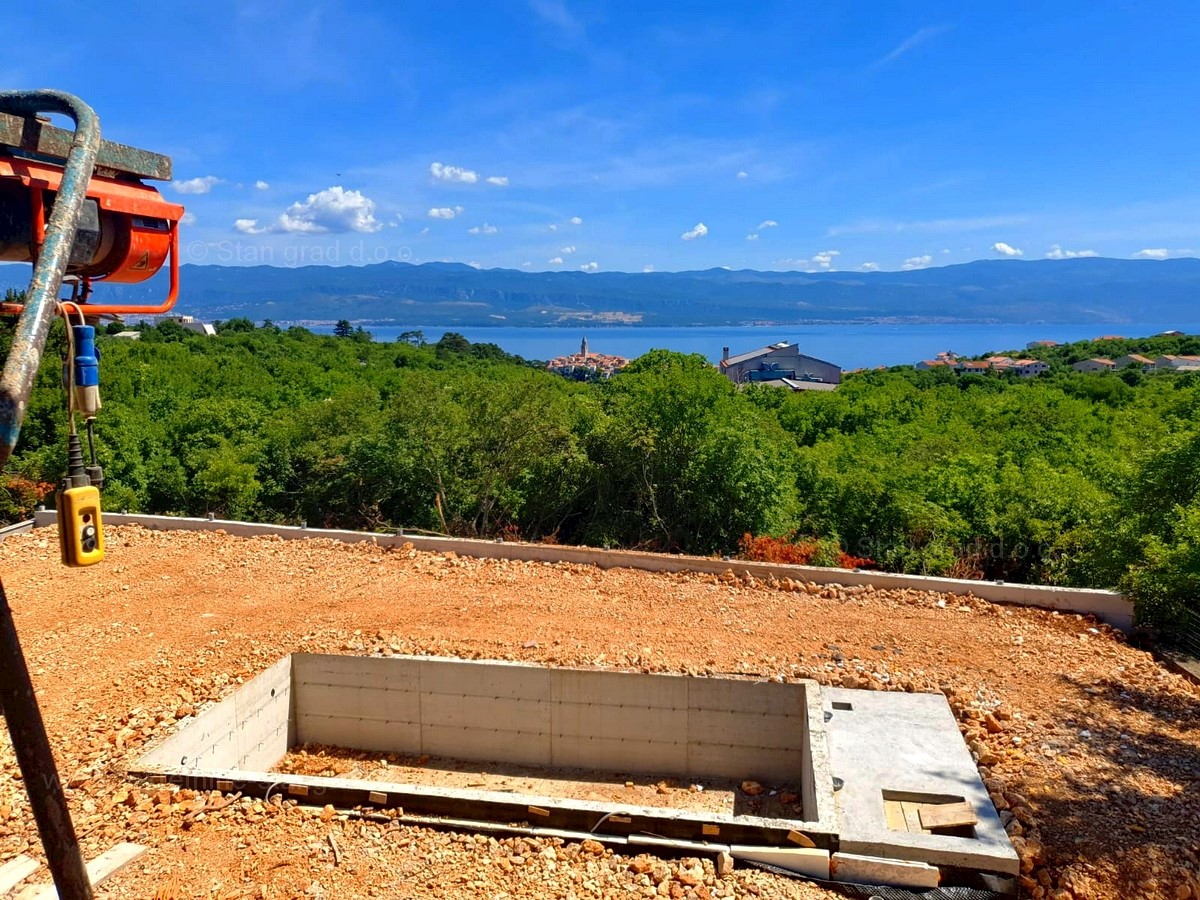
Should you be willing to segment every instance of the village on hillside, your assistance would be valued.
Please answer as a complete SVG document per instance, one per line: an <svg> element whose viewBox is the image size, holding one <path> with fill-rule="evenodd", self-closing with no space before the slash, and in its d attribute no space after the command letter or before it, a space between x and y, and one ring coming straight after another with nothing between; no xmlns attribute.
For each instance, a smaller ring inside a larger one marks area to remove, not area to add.
<svg viewBox="0 0 1200 900"><path fill-rule="evenodd" d="M578 380L589 380L597 378L608 378L628 365L630 360L624 357L590 352L587 340L584 336L578 353L557 357L548 362L546 368L551 372Z"/></svg>
<svg viewBox="0 0 1200 900"><path fill-rule="evenodd" d="M833 391L841 383L844 372L838 365L803 353L797 344L785 340L752 350L732 355L729 347L723 347L718 370L737 386L758 385L798 391ZM947 370L962 374L1009 373L1021 378L1033 378L1051 372L1051 363L1044 359L998 353L982 358L971 358L946 349L912 366L919 371ZM1130 352L1116 357L1093 356L1070 363L1070 368L1082 373L1124 370L1133 366L1145 373L1168 371L1179 372L1200 371L1200 354L1147 354ZM547 370L575 380L608 379L631 363L627 357L592 352L584 336L578 353L553 358L546 365ZM1063 346L1052 340L1035 340L1027 344L1026 351L1052 350ZM1126 340L1118 335L1103 335L1094 339L1095 343ZM1182 337L1183 332L1165 332L1157 337Z"/></svg>
<svg viewBox="0 0 1200 900"><path fill-rule="evenodd" d="M1011 372L1020 377L1034 377L1050 371L1051 365L1044 360L996 354L980 359L961 356L951 351L943 351L931 359L919 361L914 367L919 370L949 369L960 373ZM1145 373L1169 371L1180 372L1200 371L1200 355L1182 354L1148 354L1130 352L1117 356L1092 356L1069 363L1071 369L1083 373L1113 371L1135 367ZM1027 344L1026 351L1052 350L1063 346L1052 340L1035 340ZM1120 335L1102 335L1092 341L1096 344L1127 340ZM1157 337L1185 337L1182 331L1161 332Z"/></svg>

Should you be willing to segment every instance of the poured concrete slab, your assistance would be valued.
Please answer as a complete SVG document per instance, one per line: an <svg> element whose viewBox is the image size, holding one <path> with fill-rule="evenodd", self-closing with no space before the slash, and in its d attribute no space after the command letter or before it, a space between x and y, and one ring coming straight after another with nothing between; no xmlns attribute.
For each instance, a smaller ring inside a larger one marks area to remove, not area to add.
<svg viewBox="0 0 1200 900"><path fill-rule="evenodd" d="M826 709L831 771L841 785L835 792L840 850L847 853L917 861L984 872L1017 874L1020 864L943 695L917 694L826 688L822 691ZM966 829L971 835L932 834L889 826L885 810L886 799L931 804L967 801L977 815L978 823Z"/></svg>

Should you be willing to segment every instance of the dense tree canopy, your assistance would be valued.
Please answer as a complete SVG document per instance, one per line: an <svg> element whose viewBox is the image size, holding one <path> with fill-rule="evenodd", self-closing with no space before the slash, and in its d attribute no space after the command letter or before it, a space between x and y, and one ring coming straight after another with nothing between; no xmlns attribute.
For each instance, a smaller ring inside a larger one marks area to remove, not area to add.
<svg viewBox="0 0 1200 900"><path fill-rule="evenodd" d="M337 338L235 318L206 338L168 322L142 331L141 341L101 335L103 400L98 432L107 508L377 529L389 527L703 553L735 553L744 534L811 540L898 571L1124 588L1138 596L1145 618L1169 619L1200 593L1200 377L1186 373L1077 373L1068 363L1100 352L1094 347L1054 348L1051 373L1037 379L905 369L850 374L837 391L792 393L758 386L739 391L701 357L654 350L608 381L585 385L555 376L489 344L473 344L450 332L433 344L414 332L393 343L373 343L365 332L343 326ZM62 473L66 425L56 355L63 342L56 330L7 480L0 516L23 515ZM1188 338L1154 338L1155 347L1125 341L1104 352L1180 352Z"/></svg>

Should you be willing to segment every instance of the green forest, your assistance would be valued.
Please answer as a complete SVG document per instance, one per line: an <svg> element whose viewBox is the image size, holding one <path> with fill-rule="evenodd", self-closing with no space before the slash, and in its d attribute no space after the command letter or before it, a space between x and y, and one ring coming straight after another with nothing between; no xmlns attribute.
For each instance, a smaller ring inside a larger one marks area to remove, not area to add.
<svg viewBox="0 0 1200 900"><path fill-rule="evenodd" d="M416 332L389 344L347 327L334 337L240 319L222 323L216 338L193 334L170 322L143 329L141 340L99 336L103 404L97 431L106 509L219 517L361 529L390 529L707 554L754 553L766 536L817 564L850 564L926 574L1119 588L1136 597L1142 622L1168 624L1200 596L1200 377L1190 373L1077 373L1068 363L1097 354L1197 352L1196 338L1176 337L1073 345L1037 351L1053 368L1038 379L897 368L848 374L837 391L792 393L764 387L738 390L701 356L654 350L608 381L584 384L561 378L489 344L472 344L453 332L428 345ZM21 438L0 494L0 516L10 521L26 516L64 473L66 425L61 378L62 324L56 324Z"/></svg>

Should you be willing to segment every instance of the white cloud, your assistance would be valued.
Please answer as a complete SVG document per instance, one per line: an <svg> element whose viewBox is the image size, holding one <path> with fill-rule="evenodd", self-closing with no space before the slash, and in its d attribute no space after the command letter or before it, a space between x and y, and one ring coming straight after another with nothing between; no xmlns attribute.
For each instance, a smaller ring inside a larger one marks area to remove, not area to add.
<svg viewBox="0 0 1200 900"><path fill-rule="evenodd" d="M593 261L587 263L580 266L580 269L585 272L593 272L597 271L599 267L597 262Z"/></svg>
<svg viewBox="0 0 1200 900"><path fill-rule="evenodd" d="M643 267L642 272L645 273L651 273L655 271L655 266L652 264L648 264Z"/></svg>
<svg viewBox="0 0 1200 900"><path fill-rule="evenodd" d="M241 218L234 221L234 230L244 234L283 233L306 234L343 233L349 232L372 233L380 231L384 225L375 218L375 202L358 191L348 191L339 186L334 186L308 196L305 201L293 203L271 224L260 226L257 219Z"/></svg>
<svg viewBox="0 0 1200 900"><path fill-rule="evenodd" d="M192 211L187 211L182 215L180 222L184 225L192 225L196 223L197 219L196 215Z"/></svg>
<svg viewBox="0 0 1200 900"><path fill-rule="evenodd" d="M551 224L548 226L548 230L552 232L556 232L558 229L558 225L556 224Z"/></svg>
<svg viewBox="0 0 1200 900"><path fill-rule="evenodd" d="M875 70L887 65L906 53L933 38L949 30L952 26L944 25L923 27L908 37L888 53L874 62L869 69Z"/></svg>
<svg viewBox="0 0 1200 900"><path fill-rule="evenodd" d="M863 220L852 223L832 226L827 231L827 237L836 237L844 235L886 232L900 233L905 232L932 233L959 233L1009 227L1027 222L1027 216L991 216L985 217L903 221L876 219Z"/></svg>
<svg viewBox="0 0 1200 900"><path fill-rule="evenodd" d="M428 212L429 218L442 219L453 219L457 215L463 213L463 207L457 206L453 208L447 207L441 207L431 208Z"/></svg>
<svg viewBox="0 0 1200 900"><path fill-rule="evenodd" d="M751 241L756 241L760 238L758 233L751 233L746 235L746 240Z"/></svg>
<svg viewBox="0 0 1200 900"><path fill-rule="evenodd" d="M742 170L736 174L736 178L742 180L747 179L749 176L747 172Z"/></svg>
<svg viewBox="0 0 1200 900"><path fill-rule="evenodd" d="M1045 258L1054 260L1069 259L1084 257L1095 257L1099 255L1095 250L1083 250L1077 251L1065 249L1056 244L1051 246L1050 250L1045 254Z"/></svg>
<svg viewBox="0 0 1200 900"><path fill-rule="evenodd" d="M470 266L476 269L482 269L482 264L477 261L473 260L466 263Z"/></svg>
<svg viewBox="0 0 1200 900"><path fill-rule="evenodd" d="M760 223L755 230L758 231L762 231L769 228L773 228L778 226L778 223L774 220L769 219Z"/></svg>
<svg viewBox="0 0 1200 900"><path fill-rule="evenodd" d="M879 264L875 262L865 262L858 267L865 272L874 272L879 270Z"/></svg>
<svg viewBox="0 0 1200 900"><path fill-rule="evenodd" d="M566 37L578 39L584 35L584 26L570 12L560 0L530 0L530 6L534 13L547 23L562 31Z"/></svg>
<svg viewBox="0 0 1200 900"><path fill-rule="evenodd" d="M701 221L693 228L685 232L681 236L682 240L690 241L708 234L708 227Z"/></svg>
<svg viewBox="0 0 1200 900"><path fill-rule="evenodd" d="M905 260L901 267L904 270L922 269L932 264L933 258L930 254L920 256L912 257Z"/></svg>
<svg viewBox="0 0 1200 900"><path fill-rule="evenodd" d="M430 229L428 226L424 226L418 233L419 236L423 236L430 233Z"/></svg>
<svg viewBox="0 0 1200 900"><path fill-rule="evenodd" d="M532 262L530 261L526 261L521 263L521 267L524 268L528 268L532 266Z"/></svg>
<svg viewBox="0 0 1200 900"><path fill-rule="evenodd" d="M1133 255L1135 258L1160 260L1167 259L1170 255L1170 250L1163 248L1148 248L1139 251Z"/></svg>
<svg viewBox="0 0 1200 900"><path fill-rule="evenodd" d="M485 222L480 226L475 226L469 229L468 228L468 233L478 235L478 234L489 235L497 233L499 229Z"/></svg>
<svg viewBox="0 0 1200 900"><path fill-rule="evenodd" d="M506 176L491 176L486 179L487 183L496 186L509 186L509 178Z"/></svg>
<svg viewBox="0 0 1200 900"><path fill-rule="evenodd" d="M563 265L563 257L555 257L548 260L548 265Z"/></svg>
<svg viewBox="0 0 1200 900"><path fill-rule="evenodd" d="M216 184L221 184L223 180L215 176L210 175L183 180L176 180L171 182L172 187L179 193L190 195L208 194Z"/></svg>
<svg viewBox="0 0 1200 900"><path fill-rule="evenodd" d="M572 245L561 248L560 252L565 255L567 255L575 253L577 249L575 245Z"/></svg>
<svg viewBox="0 0 1200 900"><path fill-rule="evenodd" d="M1023 255L1023 251L1004 242L996 242L991 247L992 251L1000 255L1011 258L1018 257Z"/></svg>
<svg viewBox="0 0 1200 900"><path fill-rule="evenodd" d="M245 218L238 218L233 225L234 229L240 233L245 234L260 234L269 231L269 227L259 227L257 219Z"/></svg>
<svg viewBox="0 0 1200 900"><path fill-rule="evenodd" d="M569 220L570 224L578 226L583 224L583 217L575 216Z"/></svg>
<svg viewBox="0 0 1200 900"><path fill-rule="evenodd" d="M270 188L270 184L263 180L257 180L254 184L255 189L260 190L267 190Z"/></svg>
<svg viewBox="0 0 1200 900"><path fill-rule="evenodd" d="M435 162L430 165L430 176L439 181L473 184L478 181L478 174L474 171L456 166L444 165L439 162Z"/></svg>
<svg viewBox="0 0 1200 900"><path fill-rule="evenodd" d="M269 229L276 233L343 233L347 232L372 233L380 231L383 226L375 217L375 202L356 190L346 190L340 186L333 186L311 195L304 201L294 203L284 211Z"/></svg>
<svg viewBox="0 0 1200 900"><path fill-rule="evenodd" d="M780 260L778 264L797 269L801 269L808 273L817 273L823 271L831 271L836 257L842 254L837 250L825 250L817 253L811 258L788 258Z"/></svg>

